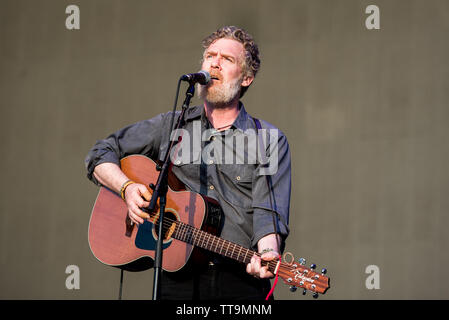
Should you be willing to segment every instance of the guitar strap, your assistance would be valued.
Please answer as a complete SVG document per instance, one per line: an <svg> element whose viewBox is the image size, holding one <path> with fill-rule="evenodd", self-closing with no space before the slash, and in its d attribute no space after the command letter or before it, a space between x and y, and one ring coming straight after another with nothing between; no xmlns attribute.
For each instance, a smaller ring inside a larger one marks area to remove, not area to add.
<svg viewBox="0 0 449 320"><path fill-rule="evenodd" d="M276 210L275 197L271 194L274 193L271 177L270 175L265 175L267 184L267 188L269 195L270 203L270 207L272 215L274 232L275 232L277 244L278 244L279 253L282 253L282 249L280 244L278 235L279 225L279 216ZM265 159L265 153L266 151L262 136L263 133L259 132L262 128L260 121L256 118L252 117L255 124L256 132L257 138L258 136L259 147L261 158ZM266 160L261 162L266 163Z"/></svg>

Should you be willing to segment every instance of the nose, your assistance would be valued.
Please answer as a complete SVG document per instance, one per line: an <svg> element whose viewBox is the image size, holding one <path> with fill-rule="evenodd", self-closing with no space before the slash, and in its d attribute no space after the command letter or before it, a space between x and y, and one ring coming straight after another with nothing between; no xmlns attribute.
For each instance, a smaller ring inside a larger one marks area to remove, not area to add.
<svg viewBox="0 0 449 320"><path fill-rule="evenodd" d="M212 68L216 68L220 69L221 64L220 61L221 63L221 58L219 54L215 55L217 56L214 56L211 62L211 66Z"/></svg>

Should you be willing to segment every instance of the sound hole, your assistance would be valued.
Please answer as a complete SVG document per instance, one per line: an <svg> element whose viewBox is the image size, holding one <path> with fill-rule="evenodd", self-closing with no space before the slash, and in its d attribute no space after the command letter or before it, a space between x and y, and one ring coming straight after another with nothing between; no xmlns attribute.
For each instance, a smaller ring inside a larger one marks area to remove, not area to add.
<svg viewBox="0 0 449 320"><path fill-rule="evenodd" d="M173 232L173 225L176 220L178 220L176 214L170 211L166 211L164 214L164 219L163 224L162 233L164 236L164 242L169 242L172 238L171 236ZM154 237L157 241L158 237L159 229L159 224L160 220L158 215L157 219L154 224L153 233L154 233Z"/></svg>

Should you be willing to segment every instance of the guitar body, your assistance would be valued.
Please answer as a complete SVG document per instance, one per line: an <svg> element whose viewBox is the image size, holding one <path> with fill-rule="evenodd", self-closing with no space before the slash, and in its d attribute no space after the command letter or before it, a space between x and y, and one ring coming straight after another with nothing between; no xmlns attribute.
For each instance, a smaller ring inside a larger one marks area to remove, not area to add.
<svg viewBox="0 0 449 320"><path fill-rule="evenodd" d="M157 243L157 223L150 222L158 219L149 219L139 226L131 224L128 214L126 204L119 195L102 186L92 212L89 224L88 239L91 250L95 257L104 264L132 271L141 271L152 267ZM215 201L190 191L181 190L181 184L172 173L169 177L169 186L165 211L165 216L192 226L209 232L218 231L221 218L221 210ZM156 183L159 173L156 169L156 164L150 159L141 155L132 155L121 160L121 170L132 180L147 186L151 183ZM174 272L183 268L196 249L193 245L176 239L171 236L163 240L163 255L162 266L165 271ZM159 208L156 212L151 214L152 217L159 217Z"/></svg>

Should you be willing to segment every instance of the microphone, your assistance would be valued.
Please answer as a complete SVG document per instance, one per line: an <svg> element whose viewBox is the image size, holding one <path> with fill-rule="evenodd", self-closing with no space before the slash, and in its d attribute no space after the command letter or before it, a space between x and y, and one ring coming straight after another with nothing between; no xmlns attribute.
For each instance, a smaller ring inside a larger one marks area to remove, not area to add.
<svg viewBox="0 0 449 320"><path fill-rule="evenodd" d="M201 70L200 72L194 73L186 74L181 77L181 80L190 82L191 83L198 83L202 85L205 85L209 83L211 79L210 75L207 71Z"/></svg>

